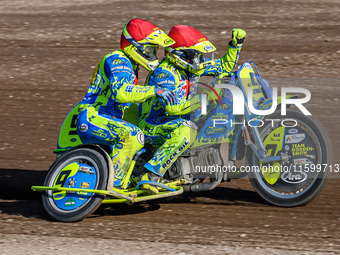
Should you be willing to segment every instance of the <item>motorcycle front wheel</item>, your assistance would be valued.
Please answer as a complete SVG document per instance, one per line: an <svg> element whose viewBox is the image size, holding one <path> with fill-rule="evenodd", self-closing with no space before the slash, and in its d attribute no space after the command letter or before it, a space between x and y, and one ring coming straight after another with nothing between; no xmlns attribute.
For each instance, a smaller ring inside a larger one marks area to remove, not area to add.
<svg viewBox="0 0 340 255"><path fill-rule="evenodd" d="M65 153L59 157L58 157L49 170L44 182L44 186L53 187L62 187L84 189L106 189L108 174L108 170L106 162L103 156L98 152L92 149L86 148L79 148ZM70 222L79 221L91 214L99 207L105 195L96 194L87 192L59 191L45 190L42 194L43 205L49 216L58 221L65 222Z"/></svg>
<svg viewBox="0 0 340 255"><path fill-rule="evenodd" d="M267 118L264 125L260 129L261 137L269 156L278 156L283 155L286 160L267 163L262 163L253 152L251 160L253 169L247 174L253 187L260 196L270 203L279 206L286 207L299 206L308 203L318 195L326 184L330 172L331 154L331 148L329 140L323 127L314 119L299 112L291 110L287 110L286 116L281 116L281 112L276 112Z"/></svg>

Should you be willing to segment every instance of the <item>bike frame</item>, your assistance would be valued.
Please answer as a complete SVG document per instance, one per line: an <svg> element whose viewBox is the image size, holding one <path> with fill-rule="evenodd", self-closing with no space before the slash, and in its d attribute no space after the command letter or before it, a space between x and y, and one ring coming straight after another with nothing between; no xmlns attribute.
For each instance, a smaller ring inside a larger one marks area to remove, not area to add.
<svg viewBox="0 0 340 255"><path fill-rule="evenodd" d="M231 152L231 159L235 160L237 148L242 131L245 135L245 145L249 145L261 162L281 161L281 156L267 156L267 151L263 143L258 127L254 126L230 126L226 128L224 134L216 132L214 134L214 128L210 127L214 118L218 117L222 120L225 119L236 123L241 117L243 121L247 123L255 117L257 120L261 120L265 117L252 114L248 105L248 91L249 87L253 91L252 95L256 102L262 101L266 102L266 106L270 106L272 97L271 93L271 89L268 82L264 81L261 77L255 64L250 60L241 65L237 71L233 72L231 76L227 76L227 74L223 74L217 78L215 77L212 82L212 86L202 83L203 87L207 87L216 94L218 94L213 88L229 90L225 85L230 85L235 86L241 90L244 97L244 115L233 116L233 108L228 107L233 104L234 98L229 101L226 95L226 90L223 94L222 99L216 100L215 103L220 101L220 105L216 106L212 114L209 113L204 124L200 126L200 130L192 147L197 147L203 145L229 143L234 143ZM194 122L203 117L202 115L198 115L198 117L194 118ZM229 78L226 84L224 79L225 75ZM250 137L250 133L255 141L253 143ZM227 110L223 109L222 105L226 105ZM282 98L278 96L278 104ZM217 124L220 129L224 125ZM205 91L209 94L212 94L208 90ZM208 135L206 130L209 130Z"/></svg>
<svg viewBox="0 0 340 255"><path fill-rule="evenodd" d="M267 156L267 151L264 146L263 142L260 135L258 127L250 126L251 132L255 140L255 144L251 141L249 136L246 135L246 145L249 145L252 149L261 162L265 162L280 161L282 156ZM255 73L255 78L260 76L257 68L254 62L250 60L244 63L236 73L237 78L236 81L236 86L242 90L244 96L245 120L250 121L254 116L251 112L248 105L248 100L245 82L241 77L240 73L244 67L247 63L251 65ZM259 90L260 89L262 93L263 99L268 99L267 96L262 88L265 84L261 84L261 88L255 79L250 79L251 83L248 83L248 87L250 87L254 90L255 89ZM247 127L245 127L245 132L248 133ZM264 116L261 116L261 120L262 120Z"/></svg>
<svg viewBox="0 0 340 255"><path fill-rule="evenodd" d="M122 180L122 188L112 187L111 183L114 173L112 169L112 162L107 160L108 167L110 176L108 181L107 190L81 189L74 188L58 187L34 186L30 189L37 191L44 191L48 190L57 191L80 192L87 192L97 194L101 194L107 196L102 203L131 203L171 196L174 196L183 193L183 187L180 186L188 183L186 180L182 179L164 184L158 183L160 184L155 185L159 187L160 193L156 195L147 195L142 191L138 189L138 185L134 185L132 188L128 188L130 182L137 184L137 182L132 176L132 174L137 158L143 152L141 151L134 156L127 173ZM280 161L282 156L267 156L267 152L262 141L258 128L250 126L250 131L254 138L255 144L251 141L248 129L247 127L233 129L228 131L229 133L233 133L234 141L232 152L232 157L235 157L237 145L242 131L245 133L245 144L250 146L261 162ZM250 77L244 78L240 75L246 64L251 64L253 68L252 69L255 76L260 78L256 65L250 60L249 60L241 66L238 71L234 72L236 86L241 89L244 95L244 101L245 113L243 118L247 121L249 121L253 115L251 113L248 106L248 101L245 81ZM261 79L256 80L251 78L251 83L246 84L258 90L260 89L259 82L261 83ZM68 148L58 148L55 152L59 154L69 150ZM80 144L70 150L82 147L95 147L95 145L88 145ZM269 98L265 90L261 89L261 95L264 99ZM104 154L105 158L109 158L107 153L101 148L100 153ZM267 84L261 84L261 88L268 86ZM70 114L73 120L75 115ZM216 144L217 143L212 141L208 143ZM229 141L227 137L225 141Z"/></svg>

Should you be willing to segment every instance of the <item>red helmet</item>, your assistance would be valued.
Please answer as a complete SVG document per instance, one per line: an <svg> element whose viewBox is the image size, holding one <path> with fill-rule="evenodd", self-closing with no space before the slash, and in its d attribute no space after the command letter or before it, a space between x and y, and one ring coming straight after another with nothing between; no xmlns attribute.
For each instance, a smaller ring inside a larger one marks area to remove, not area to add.
<svg viewBox="0 0 340 255"><path fill-rule="evenodd" d="M152 23L148 21L140 19L131 19L125 26L122 33L121 38L120 44L123 51L125 53L136 62L141 65L148 70L154 70L158 65L158 59L156 55L159 45L164 47L172 45L175 42L169 37L159 28Z"/></svg>
<svg viewBox="0 0 340 255"><path fill-rule="evenodd" d="M170 61L181 68L193 73L199 75L203 72L205 67L212 65L214 58L213 53L216 49L213 44L209 42L208 38L205 36L198 30L192 27L184 25L177 25L172 27L168 35L177 43L165 48L166 54Z"/></svg>

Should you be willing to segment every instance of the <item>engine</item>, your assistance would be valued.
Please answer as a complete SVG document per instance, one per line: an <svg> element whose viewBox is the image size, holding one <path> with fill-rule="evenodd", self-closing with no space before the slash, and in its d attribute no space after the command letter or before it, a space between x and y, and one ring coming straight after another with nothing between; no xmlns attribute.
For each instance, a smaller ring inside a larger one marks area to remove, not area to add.
<svg viewBox="0 0 340 255"><path fill-rule="evenodd" d="M205 146L207 147L202 147L191 149L183 154L168 171L168 178L171 179L185 178L188 182L192 182L198 179L204 179L208 177L211 181L220 180L223 176L223 172L219 171L218 166L222 166L223 162L218 148L209 146Z"/></svg>

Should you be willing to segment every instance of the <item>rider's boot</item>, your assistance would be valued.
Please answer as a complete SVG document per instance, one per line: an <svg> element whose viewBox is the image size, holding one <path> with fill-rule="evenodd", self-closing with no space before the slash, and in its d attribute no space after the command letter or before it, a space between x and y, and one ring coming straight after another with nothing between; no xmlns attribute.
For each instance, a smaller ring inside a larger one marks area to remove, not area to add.
<svg viewBox="0 0 340 255"><path fill-rule="evenodd" d="M157 186L153 185L149 183L144 183L146 184L141 184L139 188L144 191L151 195L155 195L159 193ZM147 181L158 182L160 181L160 177L157 175L151 172L147 171L141 178L140 181Z"/></svg>

